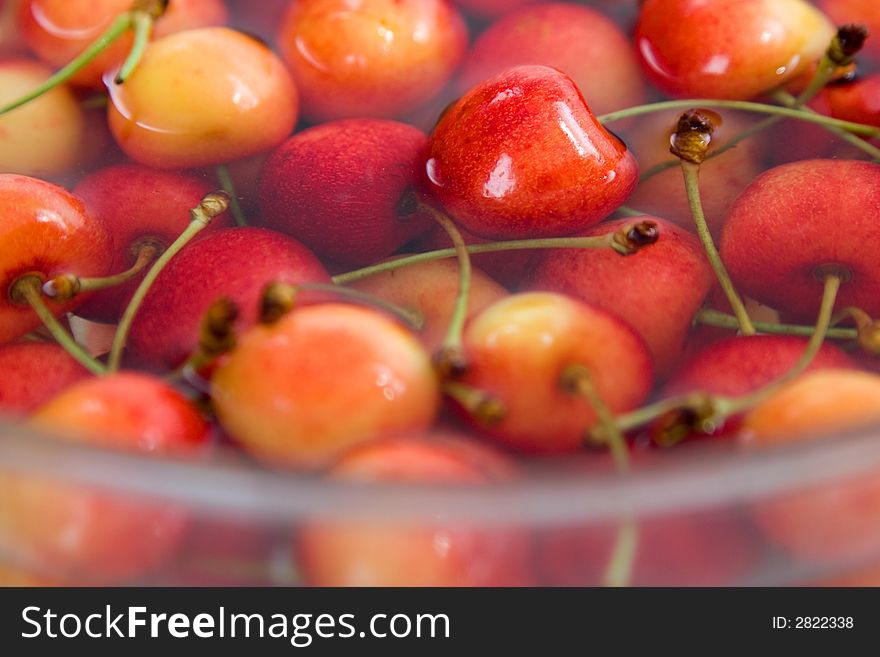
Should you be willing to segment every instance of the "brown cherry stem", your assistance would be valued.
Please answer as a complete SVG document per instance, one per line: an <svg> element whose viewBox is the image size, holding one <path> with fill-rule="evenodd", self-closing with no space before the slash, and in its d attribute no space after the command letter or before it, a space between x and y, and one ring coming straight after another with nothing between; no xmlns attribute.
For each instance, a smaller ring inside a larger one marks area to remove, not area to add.
<svg viewBox="0 0 880 657"><path fill-rule="evenodd" d="M682 115L672 139L672 153L680 158L688 200L698 234L712 268L739 323L742 335L754 335L756 331L743 302L733 283L716 247L707 223L702 204L699 185L699 174L700 166L706 156L715 128L717 117L714 113L701 110L693 110Z"/></svg>
<svg viewBox="0 0 880 657"><path fill-rule="evenodd" d="M505 241L471 245L467 245L467 251L470 255L502 251L565 248L611 249L623 256L631 255L657 241L659 234L656 223L652 221L641 221L626 225L617 232L598 236L549 238ZM458 255L454 248L446 248L397 258L332 277L333 282L339 285L344 285L374 275L425 262L455 257Z"/></svg>
<svg viewBox="0 0 880 657"><path fill-rule="evenodd" d="M237 343L237 338L234 325L239 316L239 310L236 304L230 299L223 297L211 304L205 313L200 324L198 347L184 362L168 375L168 379L172 381L182 380L191 382L193 376L212 363L219 357L233 350Z"/></svg>
<svg viewBox="0 0 880 657"><path fill-rule="evenodd" d="M43 282L37 275L29 275L21 278L12 285L11 295L14 302L30 305L55 340L78 362L89 371L97 375L102 375L106 373L104 366L89 354L82 346L78 344L45 303L41 291Z"/></svg>
<svg viewBox="0 0 880 657"><path fill-rule="evenodd" d="M72 274L64 274L57 276L43 284L42 291L45 296L55 300L68 300L81 293L96 291L124 284L137 276L161 253L162 249L158 243L151 241L145 241L136 248L137 257L134 264L126 271L113 276L89 278L82 278Z"/></svg>
<svg viewBox="0 0 880 657"><path fill-rule="evenodd" d="M457 381L445 381L442 386L444 394L454 400L473 418L482 425L490 426L500 423L506 415L506 410L502 402L485 391Z"/></svg>
<svg viewBox="0 0 880 657"><path fill-rule="evenodd" d="M112 342L108 363L108 371L113 372L118 370L125 345L133 322L148 292L166 266L196 235L207 227L214 218L226 210L229 204L229 198L225 191L215 191L205 196L197 207L190 211L190 221L187 227L175 241L156 260L139 285L122 315Z"/></svg>

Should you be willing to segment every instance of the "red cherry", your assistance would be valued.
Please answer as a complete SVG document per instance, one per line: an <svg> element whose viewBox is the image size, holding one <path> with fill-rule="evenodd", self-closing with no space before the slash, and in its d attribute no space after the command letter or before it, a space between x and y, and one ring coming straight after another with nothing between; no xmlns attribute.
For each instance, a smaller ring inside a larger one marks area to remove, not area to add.
<svg viewBox="0 0 880 657"><path fill-rule="evenodd" d="M274 147L290 134L297 120L299 103L297 90L282 62L268 47L251 37L227 28L203 28L173 34L150 44L132 75L122 85L107 79L111 99L108 115L110 128L120 147L133 160L158 168L189 168L221 163L249 156Z"/></svg>
<svg viewBox="0 0 880 657"><path fill-rule="evenodd" d="M227 297L237 305L240 313L236 328L240 331L255 323L260 299L264 288L270 282L300 283L329 281L329 277L322 265L308 249L294 240L278 233L261 228L230 228L219 230L185 247L162 272L148 293L133 324L128 341L129 349L136 360L151 368L174 367L187 358L197 346L200 322L208 307L219 298Z"/></svg>
<svg viewBox="0 0 880 657"><path fill-rule="evenodd" d="M41 325L39 318L21 299L13 298L13 287L20 278L31 275L44 280L63 273L73 273L80 276L101 276L107 273L110 259L110 238L103 223L87 211L82 201L60 187L37 179L11 174L0 174L0 243L3 247L0 251L0 344L10 341ZM75 300L61 304L50 304L52 311L57 315L74 308L81 300Z"/></svg>
<svg viewBox="0 0 880 657"><path fill-rule="evenodd" d="M624 259L610 250L588 249L559 249L538 253L531 265L527 283L529 289L553 291L569 295L613 313L625 321L641 335L651 352L658 375L667 374L680 356L694 316L704 301L715 278L696 237L671 223L652 217L646 218L656 223L660 237L654 245ZM613 233L633 219L604 222L587 232L585 236Z"/></svg>
<svg viewBox="0 0 880 657"><path fill-rule="evenodd" d="M58 69L64 66L100 36L118 16L131 9L133 0L22 0L18 17L20 30L29 47L51 66ZM156 21L153 36L159 38L175 32L202 27L221 25L226 22L227 12L222 0L173 0L163 15ZM83 86L101 89L103 74L121 64L132 45L132 36L126 33L94 61L75 75L71 82Z"/></svg>
<svg viewBox="0 0 880 657"><path fill-rule="evenodd" d="M298 467L320 467L353 445L384 436L423 431L433 423L439 403L438 386L428 354L407 330L376 310L331 303L298 308L272 325L255 327L240 338L237 348L224 359L212 376L211 395L222 426L247 450L271 464Z"/></svg>
<svg viewBox="0 0 880 657"><path fill-rule="evenodd" d="M3 373L0 383L0 413L8 415L26 415L73 384L88 376L88 371L59 346L52 343L27 342L0 346L0 369Z"/></svg>
<svg viewBox="0 0 880 657"><path fill-rule="evenodd" d="M818 110L837 118L870 125L880 126L880 74L870 74L852 81L833 84L826 87L817 99Z"/></svg>
<svg viewBox="0 0 880 657"><path fill-rule="evenodd" d="M476 87L449 109L437 125L431 139L427 165L432 190L454 218L470 232L486 238L523 238L571 234L598 222L623 203L637 183L638 165L627 147L598 123L570 78L555 69L542 66L523 66L510 69Z"/></svg>
<svg viewBox="0 0 880 657"><path fill-rule="evenodd" d="M318 586L522 586L531 583L531 545L525 533L511 528L480 528L461 523L441 522L414 526L404 522L390 524L376 520L368 522L328 522L307 524L299 533L296 540L298 562L307 583ZM501 456L485 447L460 439L443 436L424 440L388 440L369 444L350 451L331 470L331 478L345 481L410 483L478 487L490 485L493 480L510 478L512 469Z"/></svg>
<svg viewBox="0 0 880 657"><path fill-rule="evenodd" d="M457 67L467 47L467 31L464 21L448 0L300 0L292 3L281 25L277 38L282 54L303 94L303 113L312 122L353 117L393 118L402 116L429 100L442 89Z"/></svg>
<svg viewBox="0 0 880 657"><path fill-rule="evenodd" d="M758 177L734 204L723 228L719 252L742 293L787 314L812 321L819 307L823 286L820 276L830 266L845 273L838 299L838 307L855 306L872 315L880 314L880 262L866 245L872 244L876 233L875 218L880 212L880 165L859 161L833 160L807 160L775 167Z"/></svg>
<svg viewBox="0 0 880 657"><path fill-rule="evenodd" d="M644 88L640 68L628 38L614 22L594 9L566 3L549 2L523 8L509 13L489 27L475 42L465 62L458 86L464 93L473 86L514 66L525 64L540 64L560 69L574 80L592 110L598 115L640 104L644 98Z"/></svg>
<svg viewBox="0 0 880 657"><path fill-rule="evenodd" d="M300 240L321 256L344 266L366 265L389 255L434 224L422 215L400 216L398 210L401 199L421 182L418 169L426 144L425 134L413 127L402 123L376 119L351 119L322 124L293 136L276 149L265 163L260 180L259 195L264 223L269 227L291 235Z"/></svg>
<svg viewBox="0 0 880 657"><path fill-rule="evenodd" d="M10 476L0 482L3 492L3 511L0 515L0 524L14 554L20 554L49 571L66 572L101 583L125 582L144 575L162 564L177 548L188 520L181 509L167 504L99 491L85 486L31 476ZM140 374L124 373L112 376L88 379L70 388L38 410L31 421L34 426L55 432L63 439L147 455L167 455L190 456L205 446L208 435L207 423L188 401L163 382Z"/></svg>
<svg viewBox="0 0 880 657"><path fill-rule="evenodd" d="M589 370L598 394L613 412L631 410L645 400L652 386L652 360L641 338L620 319L594 306L553 293L529 293L510 296L492 305L471 321L465 330L464 343L470 368L461 381L501 404L501 416L487 420L476 415L472 419L479 429L501 443L532 454L571 453L583 448L587 432L596 422L597 416L588 399L566 390L565 375L569 367L580 366Z"/></svg>
<svg viewBox="0 0 880 657"><path fill-rule="evenodd" d="M647 77L663 92L672 96L748 99L773 89L799 76L823 55L835 33L834 26L819 10L804 0L646 0L642 3L635 35L636 45Z"/></svg>
<svg viewBox="0 0 880 657"><path fill-rule="evenodd" d="M115 273L125 271L135 263L139 245L153 243L163 249L168 247L186 227L190 220L189 213L213 187L207 181L191 174L158 170L135 164L122 164L104 168L84 178L74 189L74 193L84 200L89 210L103 221L110 231L114 243L113 260L109 270ZM77 315L99 321L114 322L118 320L128 299L144 276L140 275L124 284L96 292L78 310ZM230 224L232 216L226 213L212 220L204 234Z"/></svg>

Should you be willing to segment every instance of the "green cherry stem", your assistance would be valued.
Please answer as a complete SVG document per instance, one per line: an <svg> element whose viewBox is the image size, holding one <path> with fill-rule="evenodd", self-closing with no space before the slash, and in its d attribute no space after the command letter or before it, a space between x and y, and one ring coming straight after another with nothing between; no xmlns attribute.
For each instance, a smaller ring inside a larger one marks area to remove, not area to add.
<svg viewBox="0 0 880 657"><path fill-rule="evenodd" d="M619 588L626 587L631 584L638 545L638 525L632 517L626 517L619 526L617 535L610 560L606 567L602 580L602 585L606 587Z"/></svg>
<svg viewBox="0 0 880 657"><path fill-rule="evenodd" d="M706 221L702 205L699 188L699 164L682 160L681 165L689 202L699 237L712 267L732 309L739 323L740 329L743 335L754 335L756 331L743 302L734 285L715 245Z"/></svg>
<svg viewBox="0 0 880 657"><path fill-rule="evenodd" d="M31 307L43 323L54 339L77 361L90 372L97 375L102 375L106 373L104 366L91 356L82 346L78 344L50 310L44 301L41 290L43 281L34 274L20 278L12 287L12 296L14 300L20 300Z"/></svg>
<svg viewBox="0 0 880 657"><path fill-rule="evenodd" d="M642 115L676 109L684 110L699 106L708 108L740 110L748 112L786 117L826 126L839 128L848 132L869 137L880 137L880 127L836 119L804 110L756 102L704 98L706 99L689 99L665 101L633 107L599 116L598 120L604 124Z"/></svg>
<svg viewBox="0 0 880 657"><path fill-rule="evenodd" d="M226 210L229 204L229 198L225 191L211 192L204 197L199 205L190 211L191 219L187 227L175 241L166 249L149 270L132 297L121 318L112 342L108 363L108 370L113 373L119 369L122 355L132 324L143 301L157 278L167 265L195 236L209 225L212 219Z"/></svg>
<svg viewBox="0 0 880 657"><path fill-rule="evenodd" d="M114 78L115 84L124 84L138 65L151 38L155 20L153 16L142 10L132 10L131 26L134 34L133 45L125 60Z"/></svg>
<svg viewBox="0 0 880 657"><path fill-rule="evenodd" d="M65 66L51 76L43 83L30 92L10 103L0 108L0 116L26 104L39 97L66 81L91 62L118 39L122 34L133 27L134 13L130 11L117 17L102 35L80 54Z"/></svg>
<svg viewBox="0 0 880 657"><path fill-rule="evenodd" d="M136 277L163 251L157 242L145 241L136 249L137 257L135 263L126 271L112 276L91 278L81 278L73 274L64 274L57 276L43 284L42 289L44 295L50 298L58 300L68 300L81 293L96 291L120 285Z"/></svg>
<svg viewBox="0 0 880 657"><path fill-rule="evenodd" d="M695 323L721 328L739 330L739 323L735 316L712 309L704 309L699 311L695 317ZM807 337L813 335L815 328L811 326L765 323L767 322L752 322L758 333ZM826 337L830 339L853 341L858 340L858 330L850 328L829 328ZM832 322L833 325L840 322Z"/></svg>
<svg viewBox="0 0 880 657"><path fill-rule="evenodd" d="M471 245L467 245L466 249L470 255L502 251L540 249L573 248L611 249L623 256L634 254L642 248L656 242L658 235L655 222L643 221L629 224L617 232L598 236L549 238L505 241ZM401 257L335 276L332 281L340 286L385 272L425 262L458 256L456 249L448 248Z"/></svg>
<svg viewBox="0 0 880 657"><path fill-rule="evenodd" d="M242 208L240 202L233 179L227 165L221 164L216 167L217 176L222 188L226 191L230 198L230 210L237 225L241 227L248 226L248 223Z"/></svg>
<svg viewBox="0 0 880 657"><path fill-rule="evenodd" d="M506 410L502 402L488 393L472 386L456 381L445 381L442 385L442 392L461 406L473 418L480 424L488 426L497 424L503 420L506 414Z"/></svg>

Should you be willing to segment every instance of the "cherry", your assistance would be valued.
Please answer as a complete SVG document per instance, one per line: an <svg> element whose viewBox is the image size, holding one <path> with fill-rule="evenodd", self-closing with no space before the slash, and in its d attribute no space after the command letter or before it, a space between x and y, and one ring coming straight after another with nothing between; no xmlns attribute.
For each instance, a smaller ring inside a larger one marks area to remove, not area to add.
<svg viewBox="0 0 880 657"><path fill-rule="evenodd" d="M875 471L782 494L757 504L753 512L758 525L767 537L798 558L827 563L875 557L880 546L880 490ZM793 382L753 409L745 418L742 432L743 440L755 448L805 440L811 436L825 435L825 440L846 435L847 430L871 425L880 420L880 377L859 371L830 369L811 373Z"/></svg>
<svg viewBox="0 0 880 657"><path fill-rule="evenodd" d="M570 453L582 448L587 440L587 432L597 421L597 412L593 403L578 391L577 370L584 367L588 371L597 395L614 412L633 409L646 398L652 386L652 360L641 338L623 321L601 309L558 294L546 293L525 293L510 296L490 306L468 324L463 338L470 368L461 380L471 390L470 394L449 390L462 405L478 429L502 444L533 454Z"/></svg>
<svg viewBox="0 0 880 657"><path fill-rule="evenodd" d="M154 247L157 255L171 244L185 228L189 218L189 213L212 188L206 181L189 173L163 171L135 164L121 164L104 168L85 177L74 189L74 193L84 200L90 211L101 219L110 231L114 244L111 272L121 272L134 265L144 248ZM117 322L127 301L143 276L139 275L125 283L96 292L76 311L79 316L100 321ZM213 220L206 231L211 231L228 225L232 220L227 212Z"/></svg>
<svg viewBox="0 0 880 657"><path fill-rule="evenodd" d="M678 97L749 99L782 85L802 74L823 55L835 32L833 24L815 7L804 0L646 0L642 3L635 35L636 46L648 79L666 94Z"/></svg>
<svg viewBox="0 0 880 657"><path fill-rule="evenodd" d="M278 281L294 284L306 282L325 282L329 280L326 270L307 248L289 237L262 228L227 228L218 230L186 246L163 270L146 296L134 321L128 341L129 350L136 361L150 368L174 367L184 361L196 349L202 317L213 302L222 297L229 298L238 308L240 315L235 325L239 331L251 326L256 320L260 296L267 283Z"/></svg>
<svg viewBox="0 0 880 657"><path fill-rule="evenodd" d="M599 114L640 104L645 94L639 65L628 38L615 23L596 10L586 7L558 2L532 5L509 13L489 27L475 42L465 62L459 81L459 87L463 93L475 85L513 66L524 64L540 64L554 67L568 74L575 82L592 110Z"/></svg>
<svg viewBox="0 0 880 657"><path fill-rule="evenodd" d="M53 177L64 173L79 161L85 140L85 118L74 97L68 89L62 85L31 104L4 115L0 115L0 171L43 177ZM51 71L41 64L27 59L0 60L0 106L4 105L41 83L51 75Z"/></svg>
<svg viewBox="0 0 880 657"><path fill-rule="evenodd" d="M19 56L24 54L25 50L25 45L16 21L16 16L21 0L6 0L0 3L0 57Z"/></svg>
<svg viewBox="0 0 880 657"><path fill-rule="evenodd" d="M880 74L874 73L849 81L830 85L824 89L813 105L818 111L822 111L834 117L865 124L880 126Z"/></svg>
<svg viewBox="0 0 880 657"><path fill-rule="evenodd" d="M59 346L51 343L35 342L24 342L0 346L0 369L3 373L0 383L0 413L7 415L26 415L73 384L88 376L88 371Z"/></svg>
<svg viewBox="0 0 880 657"><path fill-rule="evenodd" d="M331 122L308 129L290 138L277 148L266 161L260 178L259 195L264 225L289 234L311 248L320 256L344 266L364 265L388 256L433 225L422 213L402 215L399 209L400 202L421 180L418 169L426 144L426 136L414 127L398 122L376 119L352 119Z"/></svg>
<svg viewBox="0 0 880 657"><path fill-rule="evenodd" d="M123 85L107 79L111 100L107 115L111 131L122 150L135 161L158 168L184 168L216 164L252 155L276 146L290 134L297 120L299 103L297 90L282 62L264 45L251 37L227 28L202 28L173 34L153 42L147 47L137 68Z"/></svg>
<svg viewBox="0 0 880 657"><path fill-rule="evenodd" d="M88 212L82 201L60 187L37 179L13 174L0 174L0 215L4 216L0 228L0 274L0 344L8 342L39 326L40 318L29 306L24 290L26 286L38 290L43 281L56 275L71 272L81 276L99 276L106 273L110 262L110 237L102 222ZM57 315L76 307L80 299L50 305L51 313Z"/></svg>
<svg viewBox="0 0 880 657"><path fill-rule="evenodd" d="M572 79L557 70L542 66L514 67L474 88L445 113L435 129L429 147L427 169L432 191L456 220L467 230L481 237L502 239L571 234L598 222L619 206L633 190L637 181L637 164L625 145L601 126L585 104Z"/></svg>
<svg viewBox="0 0 880 657"><path fill-rule="evenodd" d="M429 100L443 88L462 59L467 46L467 31L464 21L448 0L299 0L292 3L281 24L277 39L282 53L303 95L303 112L308 121L317 122L341 118L362 117L395 118L406 114Z"/></svg>
<svg viewBox="0 0 880 657"><path fill-rule="evenodd" d="M460 522L432 521L428 523L389 522L376 517L369 521L317 521L306 524L296 537L296 555L306 583L318 586L521 586L531 583L531 545L526 533L509 527L483 528ZM447 486L484 487L513 476L511 467L502 456L485 447L459 438L442 435L420 440L396 439L374 442L355 448L343 456L330 471L330 479L358 483L403 483Z"/></svg>
<svg viewBox="0 0 880 657"><path fill-rule="evenodd" d="M29 47L51 66L58 68L65 65L82 52L104 32L118 16L132 8L134 0L22 0L18 16L19 28ZM167 3L167 10L157 19L153 33L157 39L179 31L224 24L228 15L222 0L174 0ZM101 89L104 73L120 65L132 46L133 38L127 34L117 39L107 50L73 76L72 83L96 89Z"/></svg>
<svg viewBox="0 0 880 657"><path fill-rule="evenodd" d="M255 327L240 337L238 346L219 365L211 380L211 395L220 423L246 450L273 465L312 468L324 465L349 447L385 435L426 430L434 420L439 402L439 390L428 354L408 331L378 311L335 303L327 303L296 309L272 324Z"/></svg>
<svg viewBox="0 0 880 657"><path fill-rule="evenodd" d="M796 318L814 317L822 296L822 281L829 273L841 277L839 305L858 307L872 315L880 314L880 271L877 260L865 245L873 242L875 232L874 218L880 210L880 165L859 161L809 160L779 166L765 172L749 186L732 207L722 231L720 252L733 278L745 294Z"/></svg>
<svg viewBox="0 0 880 657"><path fill-rule="evenodd" d="M0 486L3 490L3 509L0 520L14 554L21 554L45 571L75 574L77 578L103 583L129 581L159 567L177 548L187 524L186 513L173 505L99 491L85 486L23 474L5 476ZM60 439L152 456L165 455L192 457L206 446L208 425L189 402L165 383L142 374L124 373L112 376L88 379L72 387L40 408L32 417L32 425L56 433Z"/></svg>
<svg viewBox="0 0 880 657"><path fill-rule="evenodd" d="M713 275L698 240L693 235L662 219L647 217L656 224L659 237L654 245L624 259L607 251L566 249L544 251L536 255L529 268L526 287L530 289L552 291L566 294L616 314L640 334L651 352L657 374L662 376L668 373L679 358L694 315L702 304L712 285ZM584 236L613 233L633 219L604 222L586 232Z"/></svg>

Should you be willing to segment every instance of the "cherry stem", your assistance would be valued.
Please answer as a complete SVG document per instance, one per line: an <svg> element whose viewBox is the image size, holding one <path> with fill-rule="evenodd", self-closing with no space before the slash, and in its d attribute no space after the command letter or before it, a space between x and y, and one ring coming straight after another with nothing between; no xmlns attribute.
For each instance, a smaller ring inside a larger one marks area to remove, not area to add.
<svg viewBox="0 0 880 657"><path fill-rule="evenodd" d="M602 585L606 587L620 588L630 586L638 545L638 525L632 517L626 517L619 526L616 539L609 562L606 567L602 580Z"/></svg>
<svg viewBox="0 0 880 657"><path fill-rule="evenodd" d="M695 322L709 326L735 330L739 330L739 323L735 316L711 309L703 309L695 316ZM759 333L767 334L786 335L806 337L813 335L815 328L811 326L765 323L767 322L752 322ZM859 337L857 329L841 328L829 328L826 337L830 339L843 340L855 340ZM833 320L832 326L840 322Z"/></svg>
<svg viewBox="0 0 880 657"><path fill-rule="evenodd" d="M455 223L445 214L425 203L419 203L419 210L427 213L446 231L453 243L459 266L459 284L454 308L441 349L440 358L450 358L457 360L463 358L463 331L467 316L472 280L472 264L465 241Z"/></svg>
<svg viewBox="0 0 880 657"><path fill-rule="evenodd" d="M230 198L230 210L237 225L241 227L248 226L248 222L242 209L233 179L227 165L221 164L216 166L216 173L222 188L226 191Z"/></svg>
<svg viewBox="0 0 880 657"><path fill-rule="evenodd" d="M845 141L856 148L864 152L876 161L880 161L880 148L861 138L845 130L830 126L822 126L828 131ZM772 96L786 106L796 103L796 99L790 94L783 90L777 90ZM808 107L804 107L803 110L821 116L814 110Z"/></svg>
<svg viewBox="0 0 880 657"><path fill-rule="evenodd" d="M447 381L442 384L444 394L454 400L472 416L475 420L481 424L490 426L502 422L506 414L506 410L502 402L488 393L479 389L457 381Z"/></svg>
<svg viewBox="0 0 880 657"><path fill-rule="evenodd" d="M134 34L134 38L132 47L114 79L115 84L124 84L138 65L151 38L155 18L144 10L136 9L131 12L131 26Z"/></svg>
<svg viewBox="0 0 880 657"><path fill-rule="evenodd" d="M696 106L710 108L739 110L754 113L773 115L792 118L829 127L835 127L851 133L872 137L880 136L880 127L836 119L806 110L748 101L726 100L706 98L707 99L689 99L666 101L637 106L599 116L598 120L603 124L652 113L678 109L689 109Z"/></svg>
<svg viewBox="0 0 880 657"><path fill-rule="evenodd" d="M90 278L81 278L73 274L64 274L57 276L43 284L42 291L45 296L58 300L68 300L81 293L96 291L124 284L139 275L161 252L161 248L156 242L144 242L137 250L137 259L130 269L126 271L113 276Z"/></svg>
<svg viewBox="0 0 880 657"><path fill-rule="evenodd" d="M46 304L41 293L42 281L38 276L30 275L18 280L12 287L12 294L14 298L20 299L28 304L35 312L55 340L78 362L89 371L97 375L102 375L106 373L104 366L95 359L79 344L74 339L59 321Z"/></svg>
<svg viewBox="0 0 880 657"><path fill-rule="evenodd" d="M48 92L57 86L65 82L91 62L118 39L123 33L132 28L134 20L134 12L129 11L119 15L103 34L86 49L69 63L51 76L43 83L30 92L10 103L0 108L0 116L32 101Z"/></svg>
<svg viewBox="0 0 880 657"><path fill-rule="evenodd" d="M586 237L570 237L517 240L467 245L466 250L471 255L485 253L518 250L569 248L611 249L621 255L631 255L652 242L651 238L647 236L654 231L653 241L656 241L656 223L648 221L644 221L628 225L620 231L603 235ZM448 248L401 257L335 276L332 280L335 284L343 285L385 272L425 262L454 257L458 255L456 249ZM637 235L629 235L635 231ZM644 237L634 239L640 235Z"/></svg>
<svg viewBox="0 0 880 657"><path fill-rule="evenodd" d="M158 277L167 265L195 236L209 225L212 219L226 210L229 204L229 198L225 191L211 192L204 197L199 205L190 211L191 220L187 227L181 234L161 255L149 270L132 297L121 318L112 342L108 363L108 371L113 372L118 370L125 345L133 322L147 294Z"/></svg>
<svg viewBox="0 0 880 657"><path fill-rule="evenodd" d="M756 331L743 302L734 285L715 245L707 224L701 201L699 185L699 164L681 160L681 166L683 173L688 199L698 234L713 270L739 323L740 329L743 335L755 335Z"/></svg>

